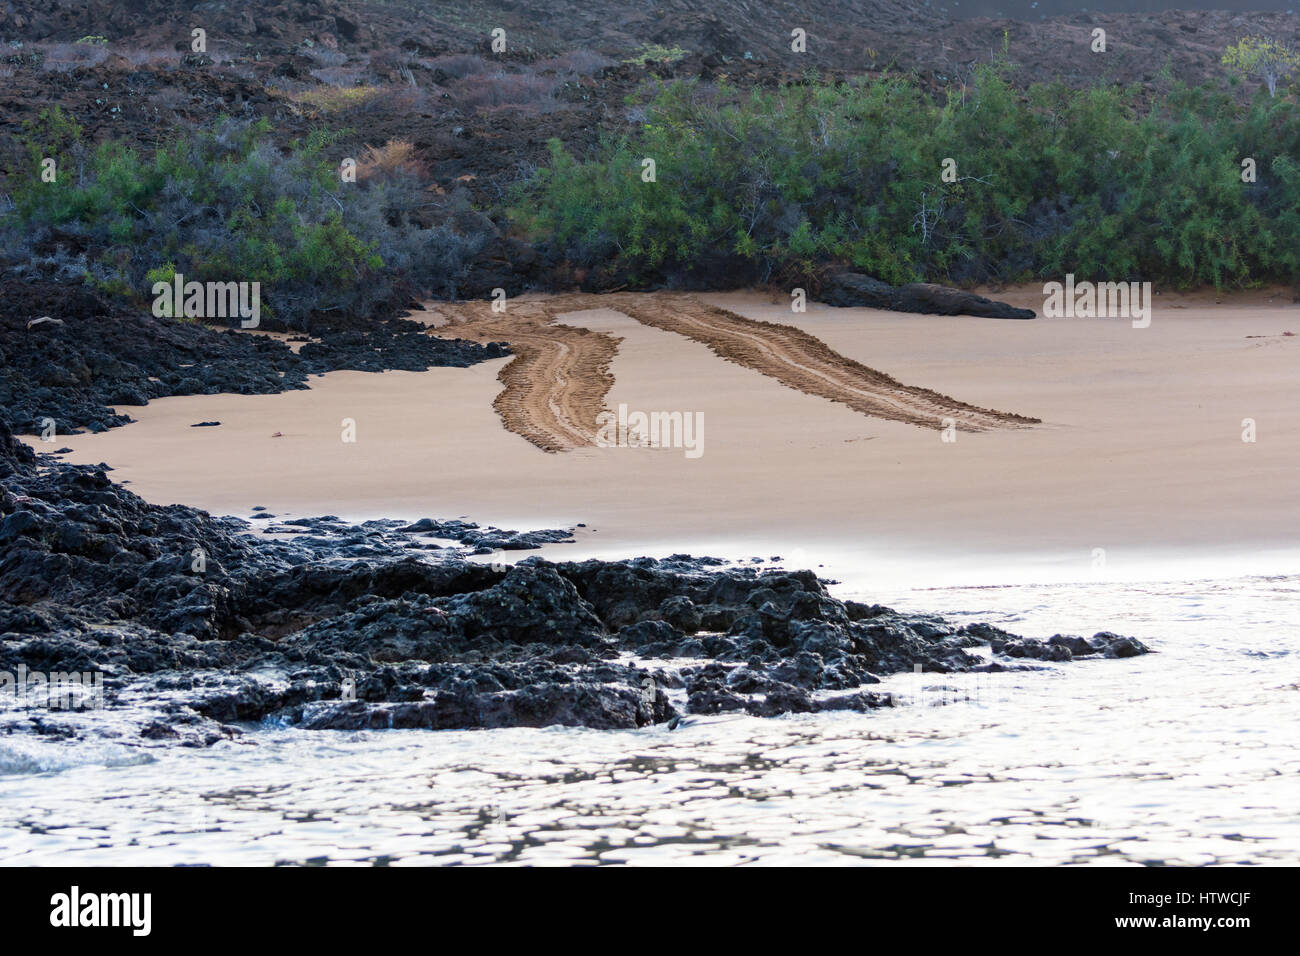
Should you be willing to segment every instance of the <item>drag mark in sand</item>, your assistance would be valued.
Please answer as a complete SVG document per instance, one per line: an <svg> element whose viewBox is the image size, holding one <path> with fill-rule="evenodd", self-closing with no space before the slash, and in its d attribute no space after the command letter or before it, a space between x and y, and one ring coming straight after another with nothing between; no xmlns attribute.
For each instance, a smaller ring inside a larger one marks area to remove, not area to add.
<svg viewBox="0 0 1300 956"><path fill-rule="evenodd" d="M431 306L425 320L443 320L432 333L480 342L505 341L515 356L497 375L505 387L493 403L506 428L547 452L596 445L597 421L614 380L610 368L621 338L555 321L560 314L603 308L615 310L647 326L675 333L708 346L718 357L758 372L803 393L837 402L865 415L935 429L948 418L965 430L977 432L1039 423L1039 419L973 406L929 389L907 385L832 350L822 341L798 328L746 318L688 295L617 293L603 295L579 294L512 300L506 313L494 312L488 301Z"/></svg>
<svg viewBox="0 0 1300 956"><path fill-rule="evenodd" d="M951 418L967 432L1038 424L1041 420L971 405L929 389L904 385L888 375L865 366L832 350L821 340L795 327L749 319L689 296L618 294L607 297L606 307L613 308L646 325L676 333L708 346L718 357L756 371L804 393L837 402L865 415L936 429L943 418Z"/></svg>
<svg viewBox="0 0 1300 956"><path fill-rule="evenodd" d="M576 297L558 297L542 301L513 301L507 313L493 313L489 304L476 302L437 307L430 312L451 320L438 332L478 342L505 341L515 356L497 375L505 387L493 403L506 428L549 453L596 444L597 416L605 408L605 397L615 381L609 369L621 339L608 334L553 322L558 313L578 310L566 303Z"/></svg>

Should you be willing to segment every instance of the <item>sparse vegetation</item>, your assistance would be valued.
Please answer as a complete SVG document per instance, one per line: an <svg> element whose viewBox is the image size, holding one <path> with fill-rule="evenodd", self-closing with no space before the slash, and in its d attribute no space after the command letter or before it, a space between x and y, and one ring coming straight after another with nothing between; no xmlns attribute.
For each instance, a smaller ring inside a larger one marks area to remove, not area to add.
<svg viewBox="0 0 1300 956"><path fill-rule="evenodd" d="M357 165L357 178L359 182L367 183L373 181L390 182L404 178L424 178L428 172L427 167L418 158L413 144L405 140L391 140L381 147L367 146Z"/></svg>
<svg viewBox="0 0 1300 956"><path fill-rule="evenodd" d="M1270 37L1249 36L1228 47L1222 59L1222 63L1237 72L1247 76L1255 76L1263 79L1271 97L1276 95L1278 81L1292 75L1300 65L1300 55L1286 45Z"/></svg>
<svg viewBox="0 0 1300 956"><path fill-rule="evenodd" d="M554 105L553 94L555 82L532 74L503 72L488 76L473 76L454 84L452 95L456 102L464 107L476 109L484 109L508 107L531 107L542 110Z"/></svg>
<svg viewBox="0 0 1300 956"><path fill-rule="evenodd" d="M322 118L359 109L383 93L379 87L369 85L347 86L328 85L328 84L294 94L290 97L291 101L310 117Z"/></svg>
<svg viewBox="0 0 1300 956"><path fill-rule="evenodd" d="M420 228L411 218L424 195L409 144L393 142L362 157L366 186L343 184L336 162L325 155L332 136L319 133L284 153L268 142L269 125L222 119L213 129L163 146L148 160L130 146L111 140L91 148L72 118L55 108L28 125L27 153L30 176L16 185L0 237L8 260L28 263L28 271L69 278L80 275L106 291L143 303L160 270L178 271L195 280L261 282L265 315L289 325L303 326L315 312L364 315L404 290L453 292L456 273L483 237L464 237L443 226ZM58 172L55 182L42 181L45 159L52 159Z"/></svg>
<svg viewBox="0 0 1300 956"><path fill-rule="evenodd" d="M656 63L661 64L673 63L686 57L689 51L676 46L668 47L661 44L653 44L647 43L623 62L630 64Z"/></svg>

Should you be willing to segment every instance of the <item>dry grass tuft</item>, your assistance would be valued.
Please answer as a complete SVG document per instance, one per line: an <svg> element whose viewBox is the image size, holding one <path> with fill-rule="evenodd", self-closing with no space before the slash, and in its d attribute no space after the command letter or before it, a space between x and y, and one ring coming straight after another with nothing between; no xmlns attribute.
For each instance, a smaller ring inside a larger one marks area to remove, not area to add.
<svg viewBox="0 0 1300 956"><path fill-rule="evenodd" d="M420 179L428 178L429 170L425 163L417 157L413 144L405 140L395 139L387 141L381 148L367 145L357 164L357 178L359 182L375 180L386 181L402 175L407 175Z"/></svg>
<svg viewBox="0 0 1300 956"><path fill-rule="evenodd" d="M537 112L545 112L558 106L553 94L557 84L553 78L545 78L532 73L513 73L499 72L491 75L471 75L457 82L450 88L453 99L461 108L486 109L514 108Z"/></svg>
<svg viewBox="0 0 1300 956"><path fill-rule="evenodd" d="M383 92L379 87L364 85L350 87L324 86L292 94L288 97L302 113L309 116L320 117L351 111L367 105Z"/></svg>

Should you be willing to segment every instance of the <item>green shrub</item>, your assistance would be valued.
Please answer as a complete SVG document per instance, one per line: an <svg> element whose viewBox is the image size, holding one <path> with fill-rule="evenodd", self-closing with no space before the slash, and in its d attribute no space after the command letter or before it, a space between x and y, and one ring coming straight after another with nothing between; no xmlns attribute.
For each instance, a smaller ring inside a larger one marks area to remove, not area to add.
<svg viewBox="0 0 1300 956"><path fill-rule="evenodd" d="M1275 96L1278 81L1291 75L1300 67L1300 55L1286 45L1268 37L1250 36L1241 39L1238 43L1228 46L1220 62L1236 72L1246 76L1256 76L1264 80L1270 96Z"/></svg>
<svg viewBox="0 0 1300 956"><path fill-rule="evenodd" d="M303 325L313 313L328 312L363 315L401 291L446 290L475 244L442 228L421 229L409 217L419 200L419 185L401 169L377 183L342 183L336 161L325 156L334 136L321 131L285 152L268 143L266 121L250 124L221 119L212 130L162 145L147 160L132 148L112 140L90 148L75 122L56 109L29 126L27 148L31 173L15 185L12 210L0 234L9 258L37 262L53 246L71 246L88 279L106 292L128 291L140 301L150 296L153 283L180 271L188 280L261 282L265 316L286 324ZM53 183L40 179L41 159L55 158L59 175Z"/></svg>
<svg viewBox="0 0 1300 956"><path fill-rule="evenodd" d="M624 60L624 63L641 65L647 63L669 64L688 56L688 51L677 46L669 47L659 44L646 43L630 57Z"/></svg>
<svg viewBox="0 0 1300 956"><path fill-rule="evenodd" d="M979 69L972 82L938 104L906 77L839 83L808 81L776 90L708 89L692 81L652 87L643 124L625 136L605 141L591 158L580 163L553 142L550 161L517 195L517 219L538 242L555 242L568 259L586 267L671 282L718 282L721 268L733 282L807 276L823 263L845 263L888 281L1017 281L1072 272L1099 280L1153 279L1183 286L1293 280L1297 277L1300 123L1294 102L1258 97L1245 112L1222 92L1175 87L1162 99L1141 109L1139 91L1104 87L1073 91L1059 84L1016 91L993 65ZM1257 164L1258 182L1243 182L1241 161L1250 156ZM655 159L656 182L642 181L643 159ZM951 175L943 176L945 159L956 161Z"/></svg>

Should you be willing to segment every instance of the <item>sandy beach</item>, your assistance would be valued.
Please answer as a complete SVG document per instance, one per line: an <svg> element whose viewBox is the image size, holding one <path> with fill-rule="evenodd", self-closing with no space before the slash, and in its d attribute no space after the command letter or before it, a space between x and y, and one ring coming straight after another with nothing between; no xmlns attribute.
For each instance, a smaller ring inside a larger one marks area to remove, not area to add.
<svg viewBox="0 0 1300 956"><path fill-rule="evenodd" d="M606 408L703 414L702 454L692 459L680 448L580 447L551 454L504 428L493 405L504 360L424 372L338 372L313 379L311 390L259 396L222 395L167 398L129 411L139 422L101 435L58 436L71 462L111 464L114 478L154 503L179 502L244 517L258 504L278 515L460 517L517 528L583 524L576 545L558 546L552 554L605 556L683 551L800 558L875 575L924 566L931 574L974 580L995 566L1041 577L1148 573L1170 561L1195 574L1279 567L1300 536L1300 342L1298 313L1283 293L1160 295L1149 329L1122 319L1000 320L909 315L812 305L801 315L764 292L699 295L746 318L796 326L841 354L895 378L975 406L1041 419L1041 425L943 435L941 429L872 417L720 358L698 341L643 324L607 307L563 313L562 324L610 334L618 340ZM1003 290L996 297L1041 310L1037 289ZM1243 442L1243 419L1254 419L1257 441ZM356 442L342 441L344 418L355 421Z"/></svg>

